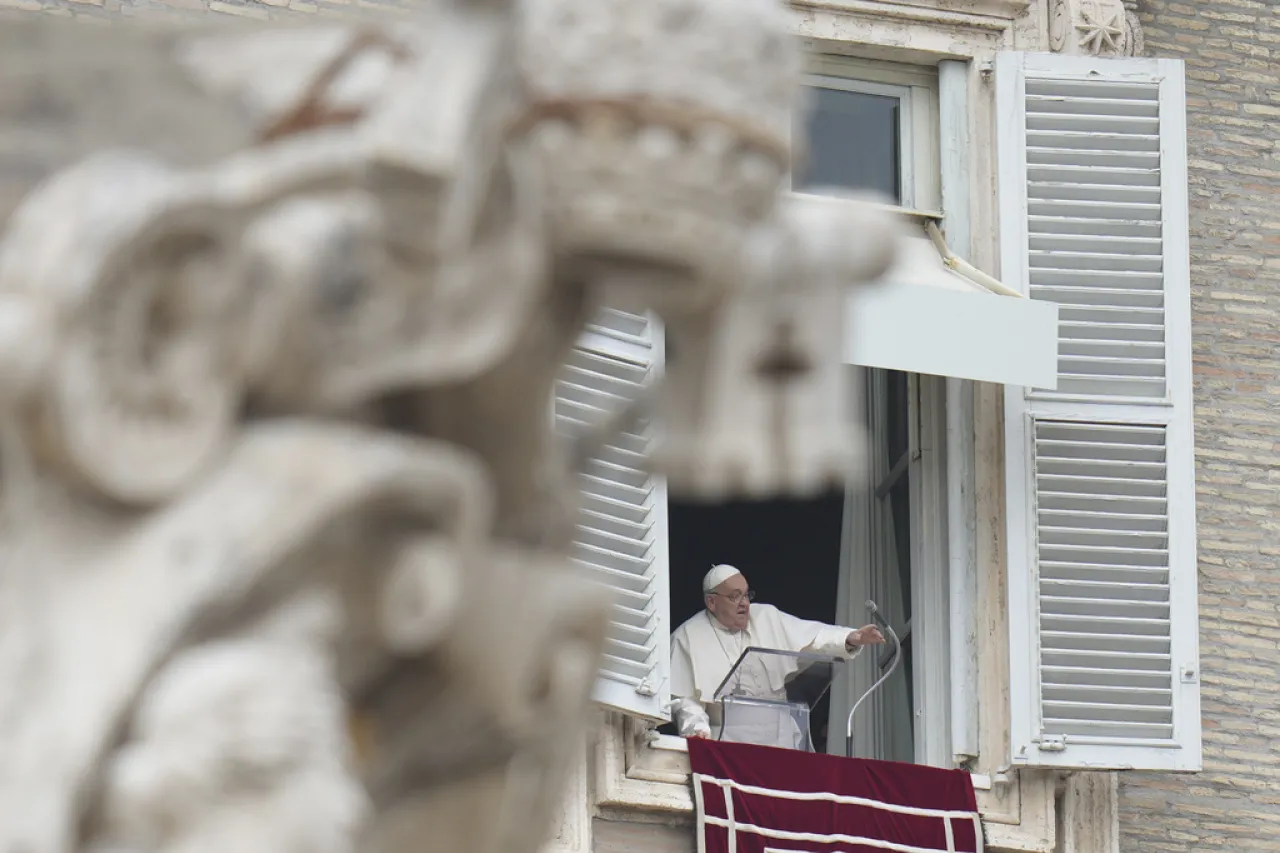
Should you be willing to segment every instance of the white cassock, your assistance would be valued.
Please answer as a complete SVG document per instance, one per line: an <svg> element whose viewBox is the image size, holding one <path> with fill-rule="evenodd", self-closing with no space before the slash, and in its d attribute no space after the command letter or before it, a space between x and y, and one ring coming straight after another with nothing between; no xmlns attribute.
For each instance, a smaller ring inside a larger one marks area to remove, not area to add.
<svg viewBox="0 0 1280 853"><path fill-rule="evenodd" d="M746 630L730 631L705 610L686 621L672 635L671 683L674 715L681 736L708 735L723 725L720 708L713 695L746 648L750 646L796 652L811 652L852 659L862 650L860 646L850 653L845 643L853 629L798 618L767 604L752 604ZM739 670L741 693L751 697L786 700L786 679L799 668L799 661L782 656L754 656L753 664ZM734 740L790 748L797 747L798 727L792 718L769 714L745 727L734 721Z"/></svg>

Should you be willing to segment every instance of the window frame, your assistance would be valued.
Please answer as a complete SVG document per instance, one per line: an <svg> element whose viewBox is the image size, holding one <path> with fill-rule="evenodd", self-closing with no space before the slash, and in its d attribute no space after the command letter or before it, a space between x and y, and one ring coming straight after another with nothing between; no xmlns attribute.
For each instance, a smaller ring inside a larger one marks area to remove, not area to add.
<svg viewBox="0 0 1280 853"><path fill-rule="evenodd" d="M952 696L949 625L952 610L947 520L950 501L962 498L948 493L946 447L948 397L944 378L908 373L910 456L907 474L912 483L910 506L912 568L914 761L944 767L954 766L951 732ZM864 61L829 55L813 57L804 85L899 98L900 196L904 208L936 210L941 208L942 181L939 76L937 69ZM870 596L870 577L851 569L854 564L868 565L870 554L866 546L874 528L874 483L859 482L846 496L837 619L848 625L866 622L865 602ZM832 710L828 749L843 749L846 712L836 713L840 705L846 707L874 681L871 664L862 663L851 678L841 678L832 689ZM875 734L885 713L882 696L873 696L869 715L860 709L854 732L855 755L879 755ZM850 366L856 399L862 402L869 369Z"/></svg>
<svg viewBox="0 0 1280 853"><path fill-rule="evenodd" d="M811 58L808 73L803 75L802 84L807 86L899 98L902 105L899 114L899 136L902 155L900 166L900 193L903 208L936 210L941 208L939 89L937 70L889 63L872 63L831 55L821 55ZM812 194L799 190L791 190L798 195Z"/></svg>
<svg viewBox="0 0 1280 853"><path fill-rule="evenodd" d="M926 620L931 624L919 630L913 689L917 712L926 706L936 710L928 721L916 713L915 761L940 766L954 766L951 750L951 689L948 629L950 611L947 524L948 501L959 498L947 494L945 445L948 397L944 378L908 373L912 443L909 476L922 487L911 490L911 527L926 534L912 537L912 609L917 621ZM902 207L937 211L941 206L941 144L938 69L828 55L813 56L803 85L900 98L899 135L902 155L900 169ZM686 751L684 739L650 730L639 733L647 724L621 715L627 754L622 771L627 778L655 782L675 779L648 779L640 753L653 748L665 756ZM864 625L866 595L850 597L844 586L846 557L843 553L852 536L865 535L865 521L856 533L850 529L849 503L846 499L846 526L842 534L840 622ZM832 708L833 728L843 753L844 727ZM920 454L921 429L929 438L930 453ZM850 376L862 375L868 369L849 365ZM928 562L936 568L925 577L920 567ZM796 195L812 194L793 190Z"/></svg>

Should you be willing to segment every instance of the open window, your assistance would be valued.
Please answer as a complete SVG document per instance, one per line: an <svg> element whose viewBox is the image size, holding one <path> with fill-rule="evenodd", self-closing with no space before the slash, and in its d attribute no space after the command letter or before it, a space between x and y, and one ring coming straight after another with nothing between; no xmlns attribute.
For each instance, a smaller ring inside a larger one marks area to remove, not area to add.
<svg viewBox="0 0 1280 853"><path fill-rule="evenodd" d="M924 496L945 497L940 479L926 487L924 478L941 474L942 460L932 445L926 462L918 425L929 407L928 418L944 417L940 382L932 377L849 365L848 381L856 386L849 428L863 428L875 483L866 484L866 493L833 493L800 500L737 502L714 506L669 503L672 628L702 611L701 577L713 563L727 562L741 568L762 600L803 618L856 627L871 621L864 602L873 597L903 640L903 662L875 698L857 711L855 746L860 756L948 763L945 747L930 753L922 737L918 745L915 721L930 707L929 722L947 720L946 648L945 527L925 522ZM917 69L893 75L882 65L872 80L838 74L850 67L834 59L815 62L818 73L807 78L814 104L808 126L809 152L793 178L795 191L871 190L900 207L937 206L937 97L935 76ZM814 744L825 751L844 753L846 720L856 694L869 687L881 671L876 653L868 652L855 664L854 675L840 675L827 698L816 706L810 721ZM939 255L921 227L919 243L940 275L946 275ZM921 628L916 612L941 613L943 621Z"/></svg>
<svg viewBox="0 0 1280 853"><path fill-rule="evenodd" d="M971 482L948 482L949 416L971 419L971 407L956 406L945 377L1049 387L1057 385L1058 308L1051 300L1029 299L971 268L950 253L941 230L937 75L930 69L903 69L877 64L866 80L853 78L870 67L834 59L815 61L811 158L797 179L797 192L819 192L822 185L881 191L913 224L904 258L870 299L851 298L845 358L855 393L849 428L865 428L870 474L844 494L819 495L803 501L743 502L711 507L670 502L660 482L638 470L651 438L645 428L628 435L593 461L583 483L587 504L578 528L577 560L619 594L608 653L596 696L602 703L631 715L661 722L669 706L669 638L671 630L702 608L700 579L713 562L730 562L743 569L762 599L798 616L857 627L869 621L865 601L874 599L904 641L904 661L884 689L855 716L854 754L951 766L952 695L950 626L955 591L949 588L948 518L973 495ZM557 417L571 421L594 417L661 367L660 329L633 315L606 312L584 336L557 394ZM879 656L865 653L812 717L814 742L843 752L846 718L854 701L881 674Z"/></svg>

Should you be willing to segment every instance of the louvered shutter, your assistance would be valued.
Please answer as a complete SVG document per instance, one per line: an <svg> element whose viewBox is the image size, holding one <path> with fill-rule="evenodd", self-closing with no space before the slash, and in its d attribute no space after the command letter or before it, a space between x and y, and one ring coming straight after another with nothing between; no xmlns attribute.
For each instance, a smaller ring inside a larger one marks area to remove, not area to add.
<svg viewBox="0 0 1280 853"><path fill-rule="evenodd" d="M583 496L576 530L575 559L592 577L613 589L615 600L605 660L595 689L595 700L611 708L655 719L665 719L669 697L669 628L667 508L665 485L643 469L653 438L647 423L622 436L589 462L579 481ZM554 415L560 428L599 422L647 383L661 366L660 332L644 317L607 308L590 324L572 354L557 386Z"/></svg>
<svg viewBox="0 0 1280 853"><path fill-rule="evenodd" d="M1032 766L1197 770L1201 763L1199 702L1185 107L1182 64L1171 60L1106 60L1048 55L1002 54L996 64L1002 260L1002 279L1031 297L1059 303L1059 385L1055 391L1006 387L1006 475L1013 761Z"/></svg>

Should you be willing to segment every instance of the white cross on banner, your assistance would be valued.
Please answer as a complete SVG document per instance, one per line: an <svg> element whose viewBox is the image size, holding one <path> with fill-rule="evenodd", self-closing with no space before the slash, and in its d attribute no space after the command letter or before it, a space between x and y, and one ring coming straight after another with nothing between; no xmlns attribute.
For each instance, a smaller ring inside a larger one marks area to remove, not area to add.
<svg viewBox="0 0 1280 853"><path fill-rule="evenodd" d="M967 772L894 762L865 760L694 738L688 742L698 823L698 853L983 853L983 834L971 777Z"/></svg>

